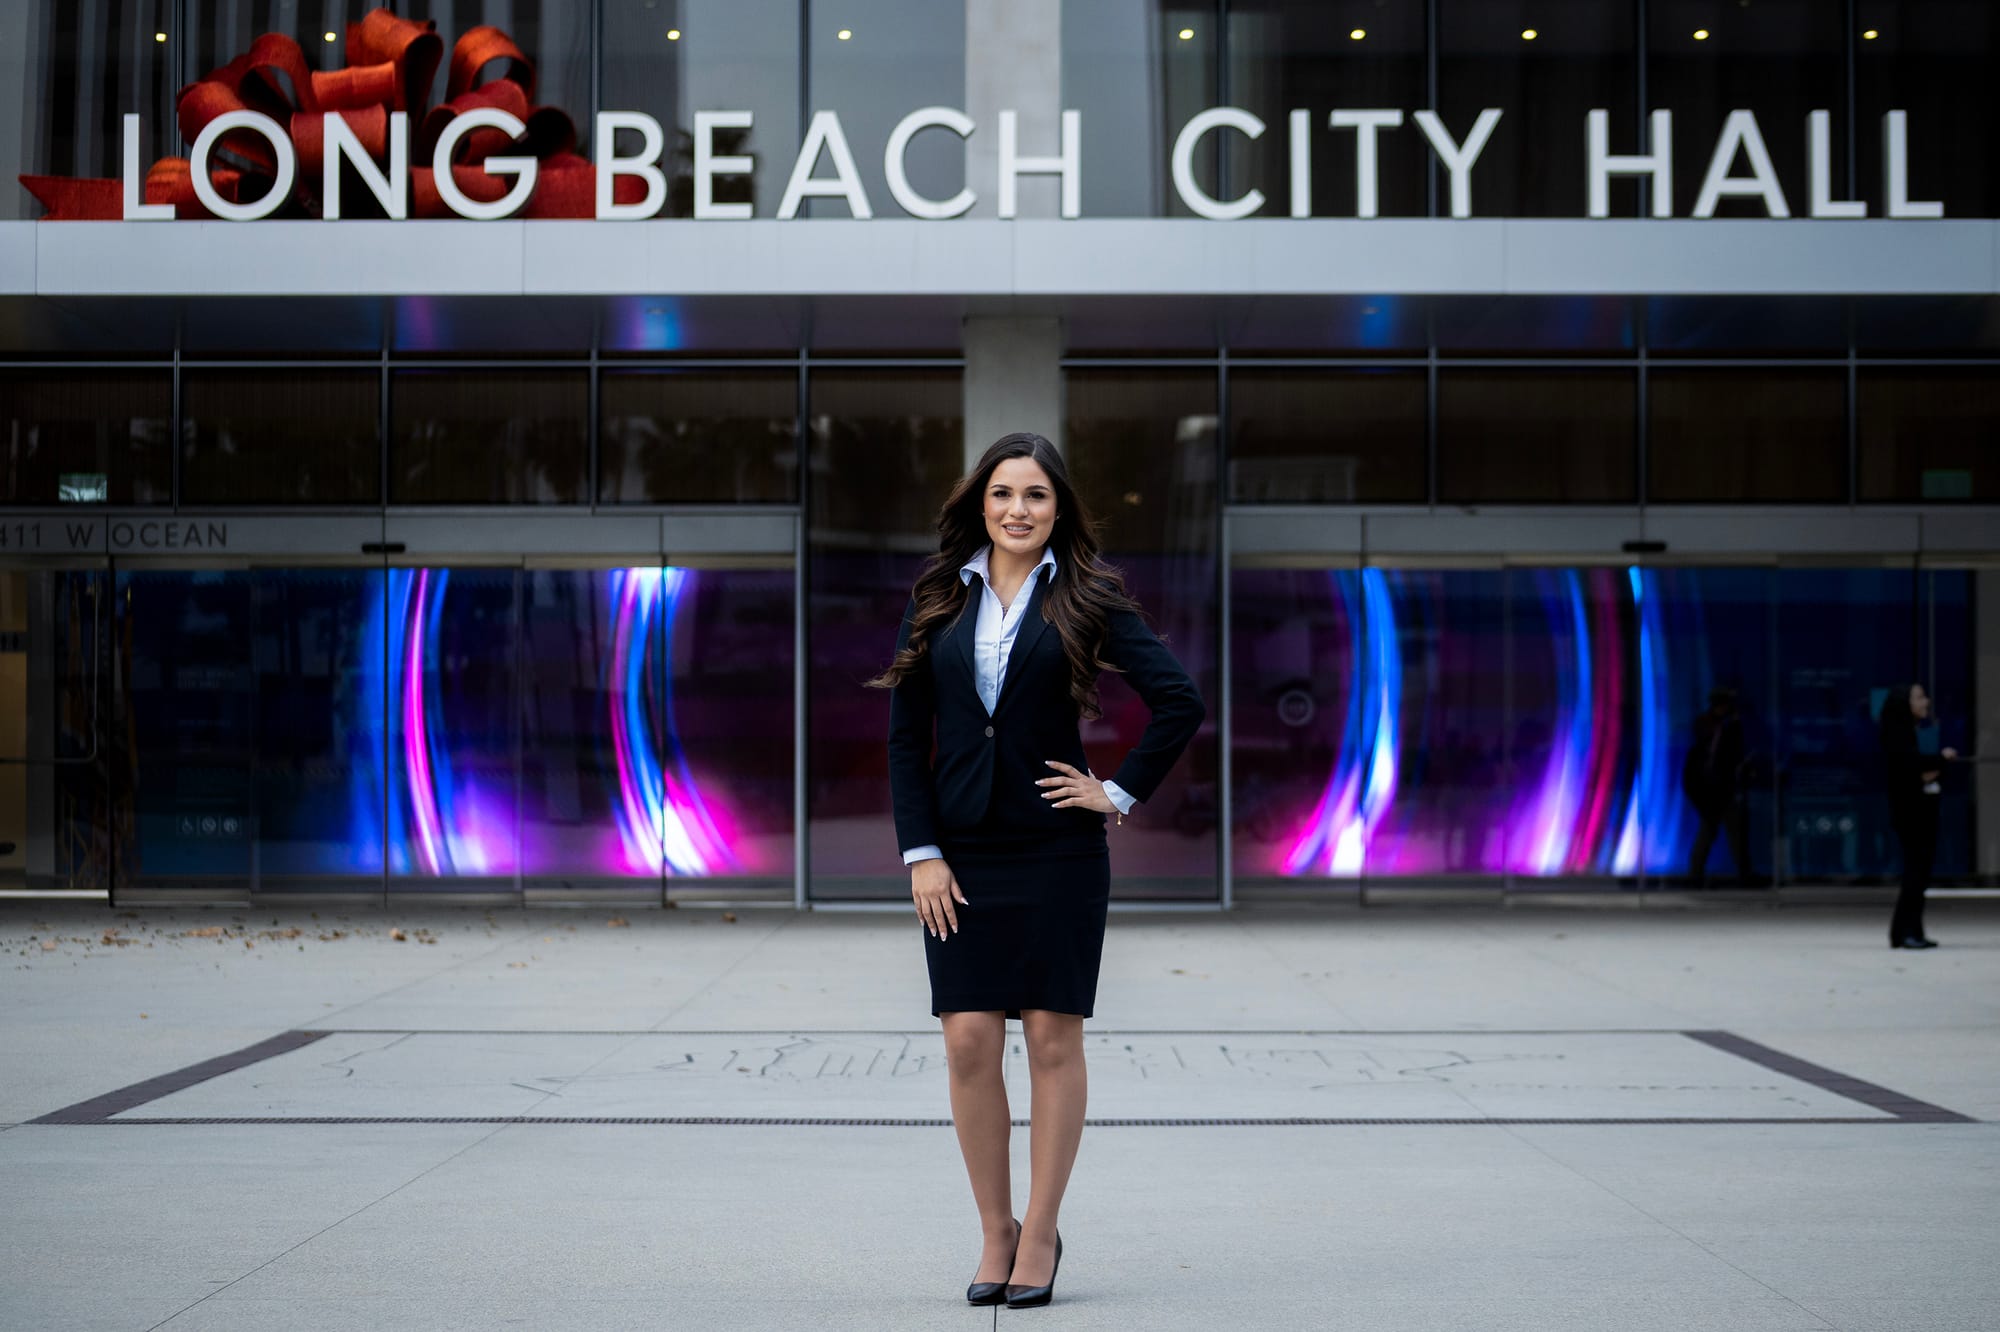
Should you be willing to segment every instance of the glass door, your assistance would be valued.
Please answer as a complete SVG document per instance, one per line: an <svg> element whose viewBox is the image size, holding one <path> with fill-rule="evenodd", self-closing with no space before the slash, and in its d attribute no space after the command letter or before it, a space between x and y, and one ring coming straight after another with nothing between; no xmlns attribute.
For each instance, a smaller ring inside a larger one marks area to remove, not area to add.
<svg viewBox="0 0 2000 1332"><path fill-rule="evenodd" d="M106 758L110 587L102 561L65 564L39 560L0 567L0 888L103 895L112 889L112 811Z"/></svg>

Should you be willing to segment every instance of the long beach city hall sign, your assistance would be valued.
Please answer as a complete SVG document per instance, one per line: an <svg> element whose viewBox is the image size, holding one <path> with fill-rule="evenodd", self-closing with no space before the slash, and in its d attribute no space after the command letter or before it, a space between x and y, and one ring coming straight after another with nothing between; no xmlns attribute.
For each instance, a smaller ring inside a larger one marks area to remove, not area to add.
<svg viewBox="0 0 2000 1332"><path fill-rule="evenodd" d="M51 220L341 218L347 206L369 217L650 219L676 196L675 214L722 221L753 218L747 183L756 163L739 150L756 127L751 110L697 110L688 129L690 166L676 165L675 191L661 163L667 138L659 119L639 111L602 111L594 117L594 161L578 154L574 121L560 106L535 105L535 66L506 32L489 24L469 28L446 53L434 23L396 16L384 7L347 26L346 67L313 70L297 40L280 32L261 35L245 52L179 91L174 114L191 153L141 165L142 117L124 115L120 180L22 175ZM1322 129L1351 139L1357 217L1378 217L1378 163L1382 140L1405 126L1398 109L1332 109L1319 124L1309 109L1285 116L1288 215L1310 217L1314 138ZM1724 198L1754 199L1775 219L1794 215L1754 113L1729 111L1708 157L1692 216L1709 219ZM1652 111L1644 153L1613 154L1609 111L1598 109L1585 114L1587 216L1608 217L1610 181L1621 176L1650 179L1652 216L1672 217L1675 151L1672 112ZM838 112L821 109L810 118L775 216L790 220L810 197L840 199L855 219L876 214ZM1082 113L1063 109L1054 156L1023 156L1016 109L997 110L997 216L1014 219L1023 176L1057 176L1062 218L1079 218L1084 162ZM1277 210L1259 187L1227 200L1210 196L1195 179L1195 155L1211 134L1263 138L1273 128L1247 109L1225 105L1200 111L1179 128L1169 157L1177 197L1199 217L1229 221ZM923 194L908 179L906 152L921 133L970 139L981 127L961 109L929 105L901 117L882 146L882 175L894 204L913 219L949 219L968 213L978 197L969 185L946 199ZM1504 113L1487 107L1458 135L1431 109L1408 116L1447 175L1451 217L1473 216L1473 173ZM1832 198L1830 113L1814 109L1803 125L1809 217L1865 218L1866 203ZM1907 114L1893 109L1882 117L1885 207L1889 218L1941 218L1942 204L1909 198ZM441 65L448 73L443 99L429 105L433 80Z"/></svg>
<svg viewBox="0 0 2000 1332"><path fill-rule="evenodd" d="M193 142L184 180L207 215L250 222L275 214L293 198L302 153L287 127L263 112L238 108L209 119ZM515 146L529 138L529 124L506 108L485 105L450 116L432 137L422 180L443 207L423 211L485 221L522 214L536 192L545 159L510 151L464 152L478 137ZM337 109L319 116L313 152L320 217L338 220L343 212L343 164L391 220L411 217L410 117L402 110L359 126ZM597 114L590 217L607 220L655 218L667 200L663 127L654 116L630 110ZM1723 198L1757 199L1773 219L1794 216L1753 111L1730 111L1711 151L1691 216L1709 219ZM1642 176L1652 182L1652 217L1672 218L1674 160L1672 111L1651 113L1649 152L1621 155L1609 151L1609 111L1590 110L1585 122L1588 217L1608 218L1611 179ZM791 220L808 197L841 198L855 219L876 215L837 111L814 113L793 165L775 217ZM1016 110L998 111L997 215L1016 217L1018 180L1027 175L1058 177L1062 218L1079 218L1083 165L1081 112L1062 111L1059 150L1053 157L1020 154ZM1178 132L1170 157L1175 194L1198 217L1227 220L1264 214L1271 200L1257 187L1229 201L1210 196L1195 182L1194 157L1205 136L1227 131L1255 140L1270 131L1263 119L1240 107L1216 107L1197 113ZM924 130L942 130L968 140L979 127L959 109L936 106L913 111L897 123L883 147L883 176L895 205L914 219L949 219L969 212L978 197L970 187L941 200L914 189L904 163L909 145ZM753 158L717 152L716 131L749 132L755 123L749 110L696 111L692 127L692 216L698 220L744 220L754 216L751 202L717 200L717 181L752 172ZM1488 107L1460 139L1429 109L1409 116L1447 174L1452 218L1473 216L1473 171L1504 112ZM1404 112L1392 109L1334 109L1324 122L1332 131L1351 132L1358 218L1377 217L1379 136L1404 126ZM1909 199L1907 113L1891 110L1882 118L1885 213L1892 218L1941 218L1942 203ZM1815 109L1805 120L1810 218L1864 218L1866 203L1832 198L1830 112ZM141 117L125 115L121 215L126 220L169 219L191 210L152 200L140 164ZM1310 217L1313 113L1295 109L1287 115L1289 217ZM265 169L271 182L260 198L233 197L215 163L224 144ZM247 134L258 142L246 151L238 145ZM832 174L816 174L823 158Z"/></svg>

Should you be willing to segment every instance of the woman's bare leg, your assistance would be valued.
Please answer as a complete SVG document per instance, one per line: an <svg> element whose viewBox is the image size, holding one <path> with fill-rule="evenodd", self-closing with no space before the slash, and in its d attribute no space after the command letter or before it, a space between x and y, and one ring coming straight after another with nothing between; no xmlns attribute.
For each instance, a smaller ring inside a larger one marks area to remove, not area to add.
<svg viewBox="0 0 2000 1332"><path fill-rule="evenodd" d="M1087 1082L1083 1044L1083 1017L1044 1010L1023 1010L1022 1019L1031 1077L1031 1192L1013 1272L1006 1280L1015 1285L1042 1285L1051 1281L1058 1212L1079 1145L1085 1117Z"/></svg>
<svg viewBox="0 0 2000 1332"><path fill-rule="evenodd" d="M1012 1214L1009 1154L1010 1112L1003 1077L1005 1018L1001 1011L941 1012L953 1122L980 1217L983 1235L982 1255L973 1281L1004 1282L1017 1237Z"/></svg>

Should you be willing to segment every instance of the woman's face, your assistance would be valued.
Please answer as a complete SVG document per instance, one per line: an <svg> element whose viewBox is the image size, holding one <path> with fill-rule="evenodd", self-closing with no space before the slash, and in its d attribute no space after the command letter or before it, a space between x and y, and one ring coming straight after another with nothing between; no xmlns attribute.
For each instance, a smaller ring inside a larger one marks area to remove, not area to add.
<svg viewBox="0 0 2000 1332"><path fill-rule="evenodd" d="M996 550L1004 550L1025 556L1037 554L1050 538L1056 516L1056 492L1045 470L1032 458L1003 459L993 470L984 489L983 508L986 531Z"/></svg>
<svg viewBox="0 0 2000 1332"><path fill-rule="evenodd" d="M1923 721L1928 717L1930 710L1930 700L1923 686L1919 684L1911 687L1909 697L1909 704L1912 715L1917 721Z"/></svg>

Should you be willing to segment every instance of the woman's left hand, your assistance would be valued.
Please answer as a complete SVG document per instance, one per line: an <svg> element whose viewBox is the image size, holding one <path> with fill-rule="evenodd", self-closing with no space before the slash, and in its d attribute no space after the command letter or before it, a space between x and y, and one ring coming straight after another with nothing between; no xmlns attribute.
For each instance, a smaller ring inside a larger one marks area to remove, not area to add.
<svg viewBox="0 0 2000 1332"><path fill-rule="evenodd" d="M1063 776L1037 779L1036 784L1044 788L1042 795L1044 799L1053 801L1053 807L1060 808L1074 805L1104 813L1116 813L1116 807L1104 789L1103 783L1087 770L1081 772L1072 766L1058 761L1048 760L1046 765L1059 771Z"/></svg>

